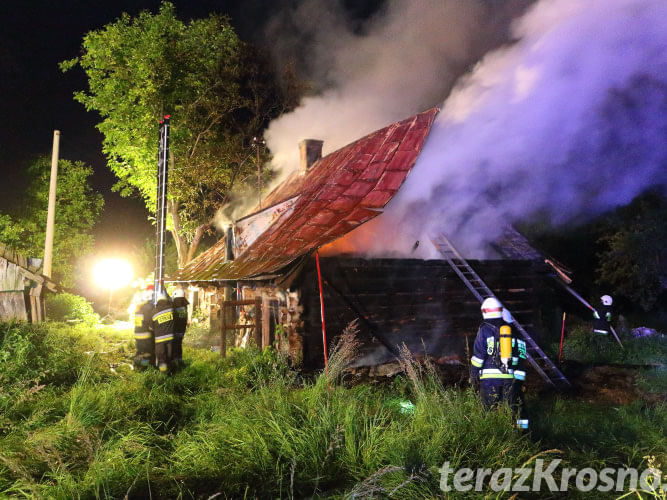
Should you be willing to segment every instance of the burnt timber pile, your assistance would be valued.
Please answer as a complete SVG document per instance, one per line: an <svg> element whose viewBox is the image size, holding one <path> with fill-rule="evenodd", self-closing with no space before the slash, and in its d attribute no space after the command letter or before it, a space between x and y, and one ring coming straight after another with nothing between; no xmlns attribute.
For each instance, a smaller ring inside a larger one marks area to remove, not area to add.
<svg viewBox="0 0 667 500"><path fill-rule="evenodd" d="M399 345L405 343L415 355L426 354L440 363L468 363L466 350L471 349L480 320L479 303L467 289L446 261L411 259L365 259L343 256L320 258L323 287L325 316L328 344L332 344L349 322L358 319L358 326L363 346L357 366L381 364L392 361ZM544 286L546 270L540 261L520 260L468 261L480 273L502 302L508 306L523 325L533 333L540 330L541 314L538 298L548 291ZM309 368L322 367L322 336L315 333L321 331L319 295L315 265L306 266L292 286L298 288L303 308L303 331L308 333L304 339L303 353L305 366Z"/></svg>

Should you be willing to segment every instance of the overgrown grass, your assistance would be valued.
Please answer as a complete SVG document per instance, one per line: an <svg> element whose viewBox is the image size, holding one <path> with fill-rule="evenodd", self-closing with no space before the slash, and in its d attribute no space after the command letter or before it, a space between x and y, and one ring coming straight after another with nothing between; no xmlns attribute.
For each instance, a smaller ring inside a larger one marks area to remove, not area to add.
<svg viewBox="0 0 667 500"><path fill-rule="evenodd" d="M388 388L366 386L345 387L342 369L354 352L354 344L341 344L331 360L329 379L302 380L275 351L233 350L225 360L205 349L186 348L187 368L167 379L152 371L136 373L125 366L132 349L129 332L106 330L87 331L57 324L31 325L0 325L0 413L0 495L30 498L208 498L219 493L219 498L447 498L439 487L439 467L448 460L452 467L492 468L517 467L540 458L558 457L578 466L642 465L644 455L653 454L665 464L665 407L646 408L639 404L614 409L560 399L532 402L533 435L522 435L512 427L508 410L485 413L473 391L443 387L433 371L404 356L405 375ZM415 405L414 414L402 413L394 400L408 397ZM466 498L482 498L484 494L470 492Z"/></svg>
<svg viewBox="0 0 667 500"><path fill-rule="evenodd" d="M628 335L622 335L621 340L624 348L621 348L612 335L606 336L595 335L588 326L576 326L564 341L563 350L563 359L585 363L601 363L642 365L649 364L662 364L667 358L667 335L661 334L643 338L634 338Z"/></svg>

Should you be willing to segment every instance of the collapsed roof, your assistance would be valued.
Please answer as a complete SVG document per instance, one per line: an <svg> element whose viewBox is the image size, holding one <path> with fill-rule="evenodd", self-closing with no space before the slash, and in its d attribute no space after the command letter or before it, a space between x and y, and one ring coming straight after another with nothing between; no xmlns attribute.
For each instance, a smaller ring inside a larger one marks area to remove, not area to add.
<svg viewBox="0 0 667 500"><path fill-rule="evenodd" d="M226 260L226 246L224 238L172 276L168 281L177 282L234 281L272 278L277 276L297 259L338 238L378 215L400 188L419 156L438 109L434 108L376 131L318 160L304 174L294 173L264 199L272 206L236 221L235 261Z"/></svg>

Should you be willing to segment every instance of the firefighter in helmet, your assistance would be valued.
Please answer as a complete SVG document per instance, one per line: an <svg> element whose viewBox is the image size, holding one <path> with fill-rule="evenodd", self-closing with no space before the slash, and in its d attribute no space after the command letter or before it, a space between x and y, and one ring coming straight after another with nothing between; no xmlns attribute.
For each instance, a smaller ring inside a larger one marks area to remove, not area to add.
<svg viewBox="0 0 667 500"><path fill-rule="evenodd" d="M594 320L593 331L595 334L607 336L610 332L612 315L612 308L613 300L611 296L607 295L603 295L600 299L601 303L597 310L593 311Z"/></svg>
<svg viewBox="0 0 667 500"><path fill-rule="evenodd" d="M512 359L511 357L510 370L513 374L513 378L508 397L508 401L515 420L516 427L520 429L528 429L529 421L526 411L524 393L524 382L526 378L526 374L527 346L524 340L518 338L514 333L514 319L509 310L503 307L502 317L505 324L512 329L511 351Z"/></svg>
<svg viewBox="0 0 667 500"><path fill-rule="evenodd" d="M172 302L170 298L162 286L160 287L157 298L157 302L153 311L152 320L155 342L155 349L157 365L161 373L165 373L169 372L171 368L172 354L172 345L174 334L174 312Z"/></svg>
<svg viewBox="0 0 667 500"><path fill-rule="evenodd" d="M475 387L479 387L482 402L486 408L492 408L505 401L509 401L510 390L514 380L511 347L511 328L505 324L502 315L504 306L494 297L488 297L483 302L481 308L483 319L477 333L474 345L470 372L471 380Z"/></svg>
<svg viewBox="0 0 667 500"><path fill-rule="evenodd" d="M137 369L143 370L150 366L155 366L155 349L152 320L153 310L152 297L153 299L153 285L149 285L141 294L140 302L137 304L134 316L134 335L136 347L136 352L134 360L134 364Z"/></svg>
<svg viewBox="0 0 667 500"><path fill-rule="evenodd" d="M185 297L184 290L178 286L173 293L174 323L174 334L172 356L173 364L177 367L183 366L182 351L182 343L186 331L188 320L188 314L187 307L189 303Z"/></svg>

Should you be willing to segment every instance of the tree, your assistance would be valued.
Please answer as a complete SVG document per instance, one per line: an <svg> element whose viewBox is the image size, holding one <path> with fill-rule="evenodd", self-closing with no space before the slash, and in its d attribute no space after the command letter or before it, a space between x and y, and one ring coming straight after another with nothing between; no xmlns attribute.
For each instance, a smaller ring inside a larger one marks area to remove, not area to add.
<svg viewBox="0 0 667 500"><path fill-rule="evenodd" d="M637 198L627 206L619 209L607 219L600 242L605 248L599 255L600 263L597 271L599 276L598 283L611 286L614 292L626 297L648 311L654 306L667 281L667 226L664 222L667 218L667 200L659 193L651 192Z"/></svg>
<svg viewBox="0 0 667 500"><path fill-rule="evenodd" d="M75 281L75 266L78 259L91 251L94 243L92 229L99 217L103 206L103 197L91 189L89 179L93 172L92 168L79 161L74 162L62 159L58 163L58 181L57 185L53 261L53 278L67 288L73 286ZM47 157L42 157L29 166L26 172L30 180L23 203L14 214L0 214L0 241L5 244L28 256L42 258L44 249L48 203L51 160Z"/></svg>
<svg viewBox="0 0 667 500"><path fill-rule="evenodd" d="M261 134L269 120L297 104L299 88L270 69L262 55L241 42L226 18L215 15L185 23L177 19L173 4L164 2L156 15L145 11L133 19L125 13L116 21L86 35L83 40L82 55L60 64L64 71L80 65L88 77L89 91L75 93L75 98L89 110L98 111L103 120L97 126L104 136L103 147L110 167L118 179L115 189L125 196L138 192L152 213L156 202L156 160L158 123L165 113L171 115L170 171L168 208L170 229L177 244L179 267L192 259L203 236L209 231L217 209L229 201L233 193L254 181L256 166L250 138ZM263 78L257 78L261 68Z"/></svg>

